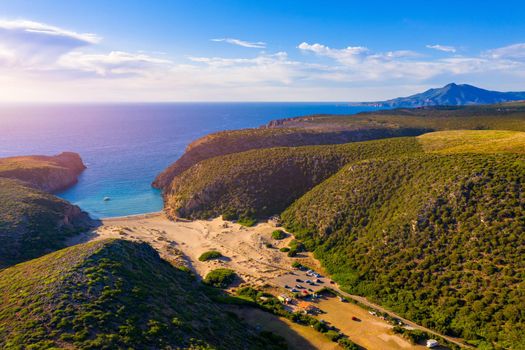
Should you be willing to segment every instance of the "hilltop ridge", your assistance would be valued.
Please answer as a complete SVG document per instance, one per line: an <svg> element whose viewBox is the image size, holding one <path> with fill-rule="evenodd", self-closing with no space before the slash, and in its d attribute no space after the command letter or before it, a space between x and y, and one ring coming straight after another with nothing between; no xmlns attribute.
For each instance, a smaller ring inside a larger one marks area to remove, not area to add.
<svg viewBox="0 0 525 350"><path fill-rule="evenodd" d="M0 347L12 349L24 348L97 349L258 349L274 349L278 348L210 300L202 288L191 277L188 273L177 269L159 257L158 253L149 245L122 240L103 240L70 247L6 269L0 272Z"/></svg>
<svg viewBox="0 0 525 350"><path fill-rule="evenodd" d="M433 88L421 93L416 94L406 97L401 97L384 101L356 103L354 105L372 106L386 108L399 108L401 107L408 108L428 106L448 106L478 105L502 103L514 101L525 100L525 92L503 92L486 90L467 84L461 84L451 83L439 88Z"/></svg>

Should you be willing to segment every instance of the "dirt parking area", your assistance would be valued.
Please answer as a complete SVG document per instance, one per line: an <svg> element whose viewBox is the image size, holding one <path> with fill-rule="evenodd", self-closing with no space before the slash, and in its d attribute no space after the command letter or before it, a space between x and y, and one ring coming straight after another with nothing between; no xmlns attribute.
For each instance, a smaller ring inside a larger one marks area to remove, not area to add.
<svg viewBox="0 0 525 350"><path fill-rule="evenodd" d="M331 341L323 335L310 327L299 325L288 320L258 309L246 307L231 306L229 309L236 314L244 321L260 331L270 331L283 337L286 339L290 349L301 350L342 350L337 344Z"/></svg>
<svg viewBox="0 0 525 350"><path fill-rule="evenodd" d="M296 289L300 294L302 291L306 291L309 293L313 293L317 292L323 288L331 286L331 280L322 275L319 277L312 276L307 274L308 271L294 270L277 277L270 281L273 284L282 288L288 289L289 293L291 289Z"/></svg>
<svg viewBox="0 0 525 350"><path fill-rule="evenodd" d="M385 321L376 316L371 315L368 311L355 304L348 302L341 302L337 297L324 297L318 300L313 304L324 312L316 317L325 321L337 328L349 337L352 341L369 350L376 349L406 350L421 349L426 349L425 346L412 344L400 336L392 333L392 326Z"/></svg>

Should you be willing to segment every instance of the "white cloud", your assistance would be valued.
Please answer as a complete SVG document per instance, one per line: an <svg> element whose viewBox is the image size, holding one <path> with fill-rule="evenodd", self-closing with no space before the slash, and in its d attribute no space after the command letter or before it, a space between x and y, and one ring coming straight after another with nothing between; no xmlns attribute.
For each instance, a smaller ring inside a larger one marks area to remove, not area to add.
<svg viewBox="0 0 525 350"><path fill-rule="evenodd" d="M437 44L433 45L426 45L427 48L436 50L444 52L452 53L456 53L457 51L457 50L454 46L450 46L444 45Z"/></svg>
<svg viewBox="0 0 525 350"><path fill-rule="evenodd" d="M9 52L9 58L7 61L3 60L3 64L13 68L17 67L28 69L47 67L55 62L58 57L75 49L96 44L102 39L96 35L89 33L80 33L64 29L54 26L38 22L23 20L0 20L0 42L2 46L2 52L1 56L5 57L5 52Z"/></svg>
<svg viewBox="0 0 525 350"><path fill-rule="evenodd" d="M217 38L215 39L211 39L211 41L218 42L225 42L230 44L248 48L258 48L262 49L266 48L266 43L261 41L255 42L251 42L233 38Z"/></svg>
<svg viewBox="0 0 525 350"><path fill-rule="evenodd" d="M119 75L138 75L150 73L154 70L158 70L167 69L172 63L171 61L157 58L141 53L131 53L119 51L113 51L107 54L90 54L74 51L62 56L58 61L58 66L66 69L77 70L85 72L93 72L100 76Z"/></svg>
<svg viewBox="0 0 525 350"><path fill-rule="evenodd" d="M490 58L495 59L509 59L514 60L525 61L525 43L519 43L511 45L491 50L486 53Z"/></svg>
<svg viewBox="0 0 525 350"><path fill-rule="evenodd" d="M77 43L81 45L86 44L96 44L102 39L93 33L79 33L54 26L33 21L23 20L0 20L0 33L15 36L19 36L28 39L34 39L55 38Z"/></svg>
<svg viewBox="0 0 525 350"><path fill-rule="evenodd" d="M255 55L231 57L209 56L172 58L168 53L161 51L148 51L124 52L115 47L108 50L99 45L101 38L94 34L77 32L32 21L0 21L0 100L98 100L143 101L196 100L370 100L394 97L451 81L496 82L490 88L497 89L499 82L504 81L506 89L522 90L525 76L525 44L521 43L486 51L477 55L441 58L426 56L410 50L399 50L376 52L364 46L350 46L336 49L320 43L302 42L296 47L305 54L294 59L285 52L269 53L257 50ZM253 48L265 49L266 43L244 41L237 39L226 38L212 40ZM453 48L440 45L428 45L434 49Z"/></svg>
<svg viewBox="0 0 525 350"><path fill-rule="evenodd" d="M297 46L301 51L309 51L321 56L326 56L337 60L343 63L354 63L358 61L364 57L369 51L366 47L358 46L350 46L343 49L333 49L327 46L318 43L312 44L303 42Z"/></svg>

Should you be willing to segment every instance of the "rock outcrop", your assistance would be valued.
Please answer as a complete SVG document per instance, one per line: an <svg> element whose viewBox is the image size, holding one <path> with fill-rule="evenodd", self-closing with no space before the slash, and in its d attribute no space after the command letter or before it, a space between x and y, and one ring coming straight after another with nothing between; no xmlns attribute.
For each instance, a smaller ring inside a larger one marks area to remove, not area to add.
<svg viewBox="0 0 525 350"><path fill-rule="evenodd" d="M66 152L56 156L35 156L13 157L0 159L0 268L39 256L64 247L64 240L68 237L91 226L93 223L89 216L78 207L51 194L51 192L62 190L76 183L77 177L85 168L79 154Z"/></svg>
<svg viewBox="0 0 525 350"><path fill-rule="evenodd" d="M4 158L0 159L0 177L16 179L26 182L35 188L46 192L53 193L63 190L77 183L77 178L86 168L78 154L71 152L64 152L55 156L25 156Z"/></svg>

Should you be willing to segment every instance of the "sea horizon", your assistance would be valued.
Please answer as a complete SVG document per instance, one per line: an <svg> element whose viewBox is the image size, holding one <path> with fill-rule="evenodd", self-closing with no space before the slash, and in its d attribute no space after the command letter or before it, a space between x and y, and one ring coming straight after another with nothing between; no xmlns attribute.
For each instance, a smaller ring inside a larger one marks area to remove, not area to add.
<svg viewBox="0 0 525 350"><path fill-rule="evenodd" d="M310 102L172 102L166 103L61 103L18 105L0 105L0 117L3 121L4 136L0 141L0 157L27 155L52 155L67 151L79 153L87 168L79 177L77 184L56 195L77 205L97 219L161 212L163 205L161 193L150 184L158 174L181 156L189 143L207 134L219 131L263 126L271 120L317 114L349 115L378 108L350 106L346 103ZM104 197L109 197L110 201L104 201Z"/></svg>

